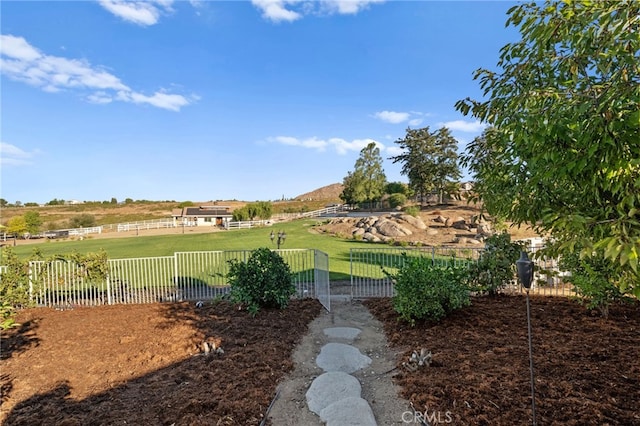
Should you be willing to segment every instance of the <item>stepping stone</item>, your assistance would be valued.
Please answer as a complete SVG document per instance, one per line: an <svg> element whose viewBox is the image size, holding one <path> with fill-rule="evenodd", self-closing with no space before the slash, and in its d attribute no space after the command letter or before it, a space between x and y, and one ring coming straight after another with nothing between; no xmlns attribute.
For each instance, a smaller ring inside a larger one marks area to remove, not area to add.
<svg viewBox="0 0 640 426"><path fill-rule="evenodd" d="M353 340L360 334L361 330L357 328L351 327L335 327L331 328L327 328L323 330L325 335L331 338L336 338L340 339Z"/></svg>
<svg viewBox="0 0 640 426"><path fill-rule="evenodd" d="M322 410L328 406L342 399L361 396L361 387L360 383L355 377L343 372L327 372L317 377L312 383L306 393L306 399L309 410L319 415Z"/></svg>
<svg viewBox="0 0 640 426"><path fill-rule="evenodd" d="M368 356L364 355L356 348L350 345L339 343L328 343L322 347L320 354L316 357L316 364L326 372L333 371L338 371L348 373L352 373L361 369L369 365L373 361Z"/></svg>
<svg viewBox="0 0 640 426"><path fill-rule="evenodd" d="M321 411L320 416L321 420L328 426L377 426L377 424L371 408L367 401L359 397L349 397L336 402L328 406Z"/></svg>

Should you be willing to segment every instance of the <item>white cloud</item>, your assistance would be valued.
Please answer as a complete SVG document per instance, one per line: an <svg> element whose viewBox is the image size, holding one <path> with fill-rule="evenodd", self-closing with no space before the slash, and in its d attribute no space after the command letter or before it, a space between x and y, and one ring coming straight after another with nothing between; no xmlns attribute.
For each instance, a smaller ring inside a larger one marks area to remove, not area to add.
<svg viewBox="0 0 640 426"><path fill-rule="evenodd" d="M410 114L406 112L383 111L374 113L374 117L382 121L390 123L395 124L401 123L409 120Z"/></svg>
<svg viewBox="0 0 640 426"><path fill-rule="evenodd" d="M462 120L455 120L453 121L437 123L439 127L447 127L449 130L473 133L477 133L482 131L487 125L477 120L473 122L469 122Z"/></svg>
<svg viewBox="0 0 640 426"><path fill-rule="evenodd" d="M372 4L378 3L382 3L386 0L324 0L319 3L330 11L341 14L356 14L361 11L366 9Z"/></svg>
<svg viewBox="0 0 640 426"><path fill-rule="evenodd" d="M302 16L300 13L287 9L287 6L298 2L299 1L283 0L252 0L252 4L262 12L262 17L268 20L275 22L285 21L292 22L301 18Z"/></svg>
<svg viewBox="0 0 640 426"><path fill-rule="evenodd" d="M0 35L0 71L13 80L20 81L53 93L65 90L72 90L81 92L89 102L105 104L115 100L139 104L144 103L167 110L179 111L181 107L188 105L194 100L180 95L158 91L150 96L134 91L122 82L119 78L100 67L92 66L87 60L71 59L55 56L45 55L32 46L23 38L10 35Z"/></svg>
<svg viewBox="0 0 640 426"><path fill-rule="evenodd" d="M4 142L0 142L0 164L5 165L12 165L16 166L23 165L27 165L31 164L31 160L39 151L29 152L25 151L18 147L14 145Z"/></svg>
<svg viewBox="0 0 640 426"><path fill-rule="evenodd" d="M252 4L262 12L263 18L276 22L286 21L291 22L301 19L304 15L315 14L317 15L322 14L328 15L339 14L356 14L367 8L372 4L385 2L387 0L322 0L318 1L298 0L252 0Z"/></svg>
<svg viewBox="0 0 640 426"><path fill-rule="evenodd" d="M330 138L327 140L321 139L314 137L304 139L288 136L267 137L268 142L283 144L283 145L296 146L323 151L332 148L340 155L344 155L352 151L358 152L365 148L369 143L373 142L379 147L381 151L385 149L384 145L379 142L369 138L363 139L355 139L350 141L340 138Z"/></svg>
<svg viewBox="0 0 640 426"><path fill-rule="evenodd" d="M141 1L119 0L98 0L101 6L110 12L126 21L143 26L148 26L156 24L159 20L161 14L174 12L171 6L174 0L153 0Z"/></svg>
<svg viewBox="0 0 640 426"><path fill-rule="evenodd" d="M415 118L408 121L408 124L415 127L419 125L423 122L423 119L419 118Z"/></svg>

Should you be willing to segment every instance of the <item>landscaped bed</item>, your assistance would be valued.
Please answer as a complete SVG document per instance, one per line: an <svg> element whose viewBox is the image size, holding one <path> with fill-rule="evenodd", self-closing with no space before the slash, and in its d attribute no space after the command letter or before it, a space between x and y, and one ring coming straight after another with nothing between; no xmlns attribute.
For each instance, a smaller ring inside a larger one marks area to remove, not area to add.
<svg viewBox="0 0 640 426"><path fill-rule="evenodd" d="M411 401L416 409L428 418L466 425L531 425L531 389L527 330L526 301L525 296L473 297L472 305L452 314L438 323L418 322L415 327L397 321L390 299L366 300L365 305L384 324L387 337L391 345L405 350L406 362L413 350L424 348L432 352L432 365L410 372L401 368L394 378L402 390L402 396ZM601 318L595 311L590 312L571 299L559 297L533 297L531 305L537 419L538 425L640 425L640 308L638 304L612 307L608 319Z"/></svg>
<svg viewBox="0 0 640 426"><path fill-rule="evenodd" d="M17 319L23 327L2 333L2 423L8 425L82 425L133 424L156 425L259 425L275 395L276 387L293 367L291 353L322 308L316 300L295 300L284 311L261 310L255 318L224 301L198 308L193 303L134 305L123 305L69 310L33 309L22 311ZM390 345L403 351L396 370L388 373L401 386L403 395L427 418L467 425L523 425L531 422L531 410L526 308L524 296L472 298L472 304L437 323L418 322L414 328L397 320L389 299L371 299L364 303L384 325ZM614 306L606 320L566 298L536 297L531 298L538 425L640 425L638 398L640 391L640 310L639 306ZM433 353L433 365L410 372L401 367L413 350L428 349ZM202 355L204 341L209 342L210 355Z"/></svg>

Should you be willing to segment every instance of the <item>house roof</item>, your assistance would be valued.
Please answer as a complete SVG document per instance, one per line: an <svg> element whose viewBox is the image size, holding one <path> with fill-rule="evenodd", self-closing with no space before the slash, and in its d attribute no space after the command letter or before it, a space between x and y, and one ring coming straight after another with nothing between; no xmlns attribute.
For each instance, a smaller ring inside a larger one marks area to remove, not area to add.
<svg viewBox="0 0 640 426"><path fill-rule="evenodd" d="M177 217L232 217L232 213L228 212L228 207L220 206L201 206L197 207L186 207L182 209L176 209L172 212L172 216Z"/></svg>

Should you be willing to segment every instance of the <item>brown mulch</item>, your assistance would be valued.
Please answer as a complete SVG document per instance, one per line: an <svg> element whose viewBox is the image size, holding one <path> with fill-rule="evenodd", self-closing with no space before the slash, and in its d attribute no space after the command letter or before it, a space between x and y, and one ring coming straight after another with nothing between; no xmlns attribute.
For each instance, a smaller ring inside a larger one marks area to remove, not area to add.
<svg viewBox="0 0 640 426"><path fill-rule="evenodd" d="M364 303L383 324L390 344L405 351L403 361L407 361L412 352L424 348L433 353L432 364L413 373L401 367L393 379L402 389L402 396L411 401L416 410L432 420L468 425L504 425L531 424L532 414L526 304L525 296L502 296L495 298L475 298L470 306L435 324L422 322L413 327L397 320L390 299L369 300ZM568 298L532 297L531 310L537 424L542 425L640 425L640 304L612 307L609 318L604 319Z"/></svg>
<svg viewBox="0 0 640 426"><path fill-rule="evenodd" d="M224 301L197 308L193 303L107 306L60 311L45 308L22 311L17 319L23 326L2 333L0 371L2 398L0 422L7 425L260 425L275 395L276 387L293 367L292 352L322 308L316 300L296 300L284 311L261 311L255 318ZM384 325L389 344L404 354L390 374L417 411L432 422L468 425L519 425L531 423L531 396L527 333L526 304L524 296L503 296L496 298L474 298L472 305L437 323L419 322L414 328L398 320L389 299L374 299L363 302ZM640 306L614 306L605 320L565 297L531 297L537 419L538 425L640 425L638 402L640 391ZM413 351L423 348L433 352L433 364L410 373L401 366ZM204 340L224 349L222 354L202 355Z"/></svg>
<svg viewBox="0 0 640 426"><path fill-rule="evenodd" d="M321 305L315 299L295 300L284 310L262 310L255 318L227 302L209 303L198 309L193 303L134 305L121 305L60 311L42 308L23 311L18 317L21 327L2 333L1 371L2 401L0 420L5 425L101 425L126 424L149 425L258 425L275 395L277 385L293 367L291 353L308 328L308 324L321 312ZM223 349L224 353L202 354L204 340Z"/></svg>

